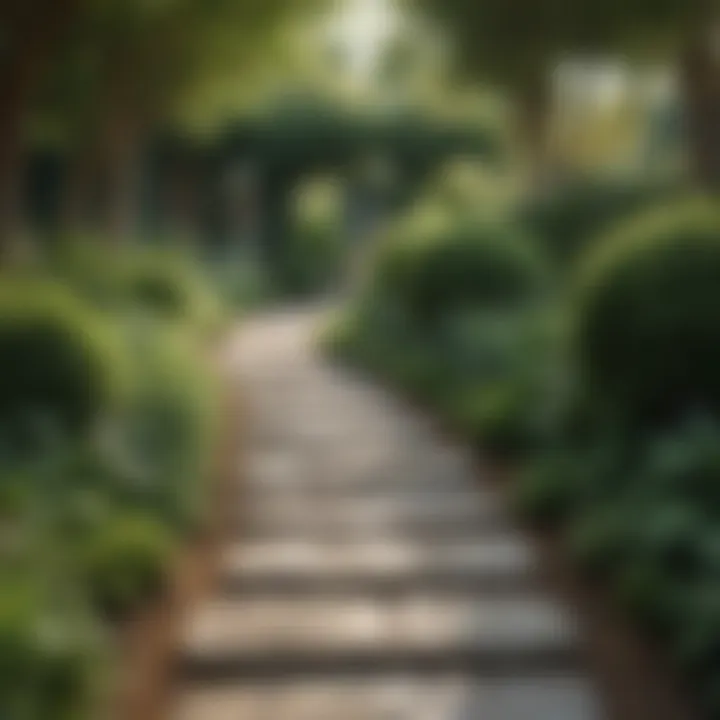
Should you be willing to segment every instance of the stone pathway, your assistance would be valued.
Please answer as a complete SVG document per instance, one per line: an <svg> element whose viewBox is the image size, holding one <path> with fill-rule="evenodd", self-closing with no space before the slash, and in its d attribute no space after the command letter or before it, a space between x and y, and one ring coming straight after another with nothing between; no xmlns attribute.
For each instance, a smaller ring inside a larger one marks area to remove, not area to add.
<svg viewBox="0 0 720 720"><path fill-rule="evenodd" d="M530 549L509 525L493 494L478 483L467 448L448 443L428 421L382 390L322 361L312 349L317 313L287 313L259 319L248 326L230 352L232 367L247 396L247 424L238 481L237 535L225 550L216 591L188 620L182 647L182 688L171 720L600 720L602 714L579 657L576 631L571 616L538 588Z"/></svg>

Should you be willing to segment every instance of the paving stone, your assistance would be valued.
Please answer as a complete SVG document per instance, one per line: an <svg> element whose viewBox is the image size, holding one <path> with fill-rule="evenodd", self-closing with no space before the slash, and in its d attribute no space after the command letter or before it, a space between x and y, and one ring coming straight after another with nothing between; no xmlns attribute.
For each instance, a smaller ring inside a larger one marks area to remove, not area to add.
<svg viewBox="0 0 720 720"><path fill-rule="evenodd" d="M393 677L357 681L330 680L290 682L250 687L225 687L189 690L180 702L173 720L328 720L601 720L601 712L594 702L592 689L582 677L514 678L502 681L483 682L474 678L462 677L417 678Z"/></svg>
<svg viewBox="0 0 720 720"><path fill-rule="evenodd" d="M420 596L408 600L394 601L376 601L365 598L336 600L267 598L239 601L212 601L198 612L188 630L184 645L186 654L200 660L231 657L245 662L260 661L285 655L307 658L325 654L351 657L369 652L403 655L426 651L464 654L477 652L526 653L551 652L569 647L573 639L573 631L565 615L553 604L543 599L451 600Z"/></svg>
<svg viewBox="0 0 720 720"><path fill-rule="evenodd" d="M361 575L374 576L441 572L467 575L492 573L525 574L533 571L532 557L524 544L509 537L502 537L494 541L463 543L435 543L425 546L410 542L324 543L320 541L257 543L243 542L227 548L221 565L226 573L246 577L259 573L273 573L289 575L311 575L317 577L325 575Z"/></svg>
<svg viewBox="0 0 720 720"><path fill-rule="evenodd" d="M237 376L246 407L238 470L237 537L224 549L216 592L191 613L177 655L182 689L170 720L602 720L603 716L582 664L579 634L571 615L542 592L530 547L513 528L494 492L481 486L471 449L442 435L433 420L355 373L323 362L311 348L319 315L295 311L258 317L232 343L222 360Z"/></svg>

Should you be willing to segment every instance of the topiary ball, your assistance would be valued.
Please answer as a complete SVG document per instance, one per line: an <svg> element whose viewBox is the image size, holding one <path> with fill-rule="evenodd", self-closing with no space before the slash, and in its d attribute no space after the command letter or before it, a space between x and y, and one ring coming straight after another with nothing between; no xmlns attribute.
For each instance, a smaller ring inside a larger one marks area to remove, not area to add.
<svg viewBox="0 0 720 720"><path fill-rule="evenodd" d="M424 231L419 227L416 235L400 236L397 248L384 254L380 273L385 285L391 284L415 320L431 322L458 310L472 308L492 309L520 304L537 295L545 280L545 266L536 249L518 229L506 223L476 218L465 218L460 221L449 220Z"/></svg>
<svg viewBox="0 0 720 720"><path fill-rule="evenodd" d="M645 424L665 423L692 411L720 411L720 324L717 313L720 308L720 211L709 202L697 201L656 211L613 232L589 258L581 276L575 341L580 375L595 405L617 418Z"/></svg>
<svg viewBox="0 0 720 720"><path fill-rule="evenodd" d="M52 430L67 434L82 433L113 404L122 386L122 355L113 335L103 324L99 316L63 288L46 282L26 280L6 283L0 289L0 427L17 428L40 422L49 424Z"/></svg>

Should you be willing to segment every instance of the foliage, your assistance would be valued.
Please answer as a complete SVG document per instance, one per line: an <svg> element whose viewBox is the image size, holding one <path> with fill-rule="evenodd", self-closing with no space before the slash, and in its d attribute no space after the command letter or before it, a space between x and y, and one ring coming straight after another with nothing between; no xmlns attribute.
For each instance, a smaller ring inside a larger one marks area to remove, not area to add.
<svg viewBox="0 0 720 720"><path fill-rule="evenodd" d="M613 232L589 258L581 283L576 337L579 369L596 402L618 419L644 420L654 423L672 420L689 411L716 410L720 407L720 383L716 369L720 360L720 342L715 315L720 285L720 227L717 211L710 203L698 202L663 209Z"/></svg>
<svg viewBox="0 0 720 720"><path fill-rule="evenodd" d="M543 244L551 258L564 265L572 264L602 234L618 223L672 195L673 188L668 185L635 180L602 178L594 178L558 188L524 201L516 211L519 223L526 227Z"/></svg>
<svg viewBox="0 0 720 720"><path fill-rule="evenodd" d="M112 518L110 522L102 525L88 537L80 562L84 580L87 584L93 602L105 615L116 617L136 608L150 596L161 589L174 549L173 539L164 525L151 516L125 514Z"/></svg>
<svg viewBox="0 0 720 720"><path fill-rule="evenodd" d="M338 279L342 257L341 232L340 228L328 222L308 220L297 224L291 231L283 256L280 283L282 287L282 292L292 296L300 297L316 295L329 290Z"/></svg>
<svg viewBox="0 0 720 720"><path fill-rule="evenodd" d="M197 267L186 258L173 251L141 250L130 256L126 265L121 272L121 291L128 300L142 309L170 321L185 322L194 327L207 329L216 324L219 316L219 305Z"/></svg>
<svg viewBox="0 0 720 720"><path fill-rule="evenodd" d="M48 273L69 286L86 300L112 312L138 312L152 315L163 321L183 323L200 330L209 330L217 325L221 316L219 299L211 290L210 281L198 260L177 249L144 245L132 245L108 262L108 250L102 243L89 237L74 237L61 242L46 264Z"/></svg>
<svg viewBox="0 0 720 720"><path fill-rule="evenodd" d="M472 308L499 308L526 303L541 292L544 272L543 261L520 231L499 222L470 217L448 222L442 215L427 218L421 215L412 218L406 226L401 226L389 240L386 249L381 254L377 271L379 292L385 291L399 301L416 322L432 324L440 317L451 317L453 313Z"/></svg>
<svg viewBox="0 0 720 720"><path fill-rule="evenodd" d="M211 378L207 361L189 338L180 330L151 323L142 327L131 326L127 331L129 343L135 360L133 385L124 408L107 427L104 440L107 460L116 474L115 491L123 502L152 512L172 524L181 527L191 524L201 516L204 508L202 487L198 481L208 473L216 427L214 422L217 393Z"/></svg>
<svg viewBox="0 0 720 720"><path fill-rule="evenodd" d="M60 433L74 433L86 431L119 400L123 382L123 357L112 331L103 326L101 318L74 298L72 293L61 287L42 280L15 282L6 279L0 291L0 354L4 367L0 375L0 421L3 426L21 429Z"/></svg>
<svg viewBox="0 0 720 720"><path fill-rule="evenodd" d="M75 607L62 606L42 583L25 574L3 572L3 592L0 598L0 641L3 651L0 655L0 713L3 717L42 720L51 717L60 720L72 720L87 715L95 694L98 660L102 660L102 645L93 623Z"/></svg>

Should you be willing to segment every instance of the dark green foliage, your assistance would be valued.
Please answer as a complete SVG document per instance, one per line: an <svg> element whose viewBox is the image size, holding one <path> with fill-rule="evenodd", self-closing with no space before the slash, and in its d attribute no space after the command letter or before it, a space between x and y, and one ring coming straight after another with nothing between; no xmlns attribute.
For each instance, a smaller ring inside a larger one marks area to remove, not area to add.
<svg viewBox="0 0 720 720"><path fill-rule="evenodd" d="M316 221L299 222L291 231L283 257L278 282L283 293L293 297L301 297L316 296L331 289L340 279L341 264L344 248L341 228L330 222Z"/></svg>
<svg viewBox="0 0 720 720"><path fill-rule="evenodd" d="M88 537L81 561L82 573L94 604L105 614L114 618L133 610L162 588L174 548L174 541L164 525L148 515L130 514L116 516L109 522L97 528L96 532Z"/></svg>
<svg viewBox="0 0 720 720"><path fill-rule="evenodd" d="M556 526L566 521L579 503L582 495L582 463L568 452L558 452L551 454L542 455L529 463L517 477L513 486L513 506L522 516L538 524Z"/></svg>
<svg viewBox="0 0 720 720"><path fill-rule="evenodd" d="M6 280L0 292L0 425L8 428L64 434L82 432L110 408L118 398L122 382L122 359L111 332L103 326L101 319L62 288L40 281L14 282Z"/></svg>
<svg viewBox="0 0 720 720"><path fill-rule="evenodd" d="M583 180L559 188L525 201L516 211L518 221L540 241L551 257L563 266L573 263L602 234L618 223L673 196L675 188L666 183L653 183L631 179L608 179Z"/></svg>
<svg viewBox="0 0 720 720"><path fill-rule="evenodd" d="M216 391L206 359L184 331L151 324L143 328L134 328L129 333L129 342L136 362L128 401L109 428L108 438L115 467L125 468L125 482L115 488L130 504L149 510L176 526L186 526L193 523L204 511L201 480L208 472L215 430L214 417Z"/></svg>
<svg viewBox="0 0 720 720"><path fill-rule="evenodd" d="M664 209L613 233L591 257L582 281L577 327L577 348L580 373L595 401L615 418L624 417L653 424L675 419L690 411L720 411L720 326L717 321L717 309L720 305L720 215L711 203L698 202Z"/></svg>
<svg viewBox="0 0 720 720"><path fill-rule="evenodd" d="M400 236L391 240L391 245L381 257L378 272L378 284L399 299L416 322L432 324L464 308L503 308L520 305L539 294L544 280L544 263L521 232L500 222L477 219L468 219L461 222L447 222L425 231L411 227L400 231Z"/></svg>

